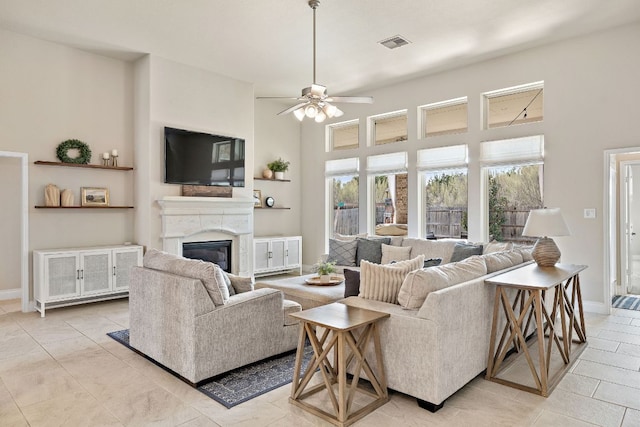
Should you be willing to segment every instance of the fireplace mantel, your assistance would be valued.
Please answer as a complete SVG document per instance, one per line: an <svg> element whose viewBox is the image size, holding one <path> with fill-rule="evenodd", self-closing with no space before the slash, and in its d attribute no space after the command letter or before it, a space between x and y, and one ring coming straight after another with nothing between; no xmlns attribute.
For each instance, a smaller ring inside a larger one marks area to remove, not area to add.
<svg viewBox="0 0 640 427"><path fill-rule="evenodd" d="M251 277L253 269L253 219L254 203L252 198L185 197L181 196L166 196L157 201L161 208L163 250L182 256L182 243L198 241L209 240L217 238L222 239L233 236L233 258L232 273Z"/></svg>

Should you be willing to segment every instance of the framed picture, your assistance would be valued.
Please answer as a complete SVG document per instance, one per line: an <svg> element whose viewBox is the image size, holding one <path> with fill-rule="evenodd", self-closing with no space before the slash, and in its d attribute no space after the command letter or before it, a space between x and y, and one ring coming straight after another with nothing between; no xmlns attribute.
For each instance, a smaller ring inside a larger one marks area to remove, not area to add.
<svg viewBox="0 0 640 427"><path fill-rule="evenodd" d="M109 191L107 188L85 187L81 187L81 206L96 207L105 206L109 206Z"/></svg>
<svg viewBox="0 0 640 427"><path fill-rule="evenodd" d="M262 204L261 190L253 190L253 193L254 207L259 208L263 207Z"/></svg>

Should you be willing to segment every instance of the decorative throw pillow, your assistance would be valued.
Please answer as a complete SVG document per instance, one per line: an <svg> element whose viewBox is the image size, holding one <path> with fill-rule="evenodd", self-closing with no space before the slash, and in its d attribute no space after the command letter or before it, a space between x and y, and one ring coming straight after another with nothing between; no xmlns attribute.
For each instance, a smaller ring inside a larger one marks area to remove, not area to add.
<svg viewBox="0 0 640 427"><path fill-rule="evenodd" d="M509 242L499 242L494 240L490 242L483 245L483 254L498 252L508 251L513 249L513 243Z"/></svg>
<svg viewBox="0 0 640 427"><path fill-rule="evenodd" d="M228 273L223 270L222 273L226 284L229 291L229 295L231 296L236 294L235 290L233 287L230 279Z"/></svg>
<svg viewBox="0 0 640 427"><path fill-rule="evenodd" d="M443 263L447 263L450 262L454 247L457 242L449 240L429 240L417 238L404 238L402 242L402 246L412 246L412 257L415 257L420 254L425 255L425 258L441 258Z"/></svg>
<svg viewBox="0 0 640 427"><path fill-rule="evenodd" d="M334 262L338 265L347 266L356 266L356 254L358 242L356 240L352 241L341 241L333 239L329 239L329 252L327 262Z"/></svg>
<svg viewBox="0 0 640 427"><path fill-rule="evenodd" d="M442 259L440 258L432 258L424 261L423 268L428 268L440 265L442 261Z"/></svg>
<svg viewBox="0 0 640 427"><path fill-rule="evenodd" d="M483 255L483 245L477 245L466 243L456 243L452 254L450 262L456 262L461 261L474 255Z"/></svg>
<svg viewBox="0 0 640 427"><path fill-rule="evenodd" d="M360 297L367 299L397 304L398 293L406 275L410 272L422 268L424 261L424 255L420 255L413 259L399 262L389 265L380 265L364 261L361 263L360 280Z"/></svg>
<svg viewBox="0 0 640 427"><path fill-rule="evenodd" d="M188 277L201 280L207 292L216 306L223 305L229 300L229 291L223 275L223 270L215 264L201 260L189 259L153 249L148 250L143 259L143 265L148 268L159 270L182 276Z"/></svg>
<svg viewBox="0 0 640 427"><path fill-rule="evenodd" d="M345 278L345 290L344 297L346 298L352 296L358 296L359 292L360 284L360 272L356 270L344 269L343 274Z"/></svg>
<svg viewBox="0 0 640 427"><path fill-rule="evenodd" d="M519 251L504 251L502 252L498 252L486 254L482 256L486 264L488 274L501 270L523 263L523 257Z"/></svg>
<svg viewBox="0 0 640 427"><path fill-rule="evenodd" d="M373 263L380 264L382 256L381 244L390 244L390 238L369 237L365 239L361 238L357 238L356 266L360 266L361 261L365 260Z"/></svg>
<svg viewBox="0 0 640 427"><path fill-rule="evenodd" d="M381 247L382 253L381 264L389 264L393 261L402 261L411 259L411 247L394 246L392 245L382 244Z"/></svg>
<svg viewBox="0 0 640 427"><path fill-rule="evenodd" d="M477 278L487 274L487 269L484 261L478 256L473 256L462 261L443 265L427 269L423 269L410 272L404 280L398 294L398 301L401 306L408 309L419 309L423 304L429 293Z"/></svg>

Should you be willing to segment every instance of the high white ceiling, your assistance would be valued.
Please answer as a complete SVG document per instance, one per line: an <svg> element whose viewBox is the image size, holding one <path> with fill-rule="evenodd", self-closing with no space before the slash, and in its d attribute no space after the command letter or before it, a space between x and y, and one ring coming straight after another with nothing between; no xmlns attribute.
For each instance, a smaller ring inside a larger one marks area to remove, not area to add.
<svg viewBox="0 0 640 427"><path fill-rule="evenodd" d="M640 0L322 0L317 12L317 82L328 86L330 94L366 95L366 90L413 77L432 73L554 41L640 20ZM312 78L312 11L304 0L0 0L0 27L26 34L119 58L131 59L150 53L255 84L256 95L298 96L302 88L310 85ZM413 43L393 50L383 47L376 42L400 34Z"/></svg>

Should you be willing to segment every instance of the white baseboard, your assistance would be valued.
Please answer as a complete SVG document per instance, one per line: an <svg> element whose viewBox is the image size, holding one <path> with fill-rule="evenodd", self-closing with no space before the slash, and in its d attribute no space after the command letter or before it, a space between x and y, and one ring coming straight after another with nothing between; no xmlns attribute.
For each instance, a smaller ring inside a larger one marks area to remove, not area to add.
<svg viewBox="0 0 640 427"><path fill-rule="evenodd" d="M21 289L19 288L14 288L16 289L0 290L0 300L20 299L22 295Z"/></svg>
<svg viewBox="0 0 640 427"><path fill-rule="evenodd" d="M602 314L610 314L611 310L611 306L600 302L590 301L583 301L583 307L586 312Z"/></svg>

